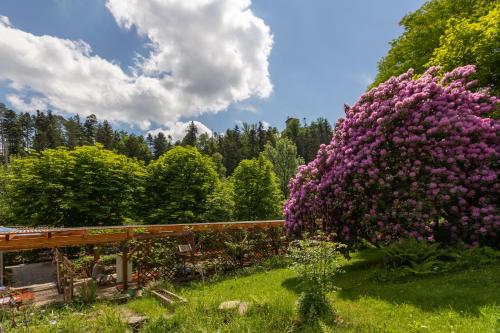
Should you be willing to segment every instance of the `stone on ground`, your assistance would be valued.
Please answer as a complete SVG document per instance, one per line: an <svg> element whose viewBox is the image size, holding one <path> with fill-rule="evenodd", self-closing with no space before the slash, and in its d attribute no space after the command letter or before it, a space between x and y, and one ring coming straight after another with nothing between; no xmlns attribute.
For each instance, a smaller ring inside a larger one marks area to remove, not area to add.
<svg viewBox="0 0 500 333"><path fill-rule="evenodd" d="M219 305L219 309L221 310L225 310L238 309L238 314L241 315L245 315L246 313L249 309L251 305L251 303L238 300L234 300L230 301L227 301L223 302Z"/></svg>

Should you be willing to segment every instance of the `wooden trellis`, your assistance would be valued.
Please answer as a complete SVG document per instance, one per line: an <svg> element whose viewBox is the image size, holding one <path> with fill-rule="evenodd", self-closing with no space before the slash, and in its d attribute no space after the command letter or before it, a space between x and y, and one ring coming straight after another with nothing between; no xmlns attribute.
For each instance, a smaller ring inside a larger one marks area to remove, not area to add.
<svg viewBox="0 0 500 333"><path fill-rule="evenodd" d="M70 261L60 253L57 249L61 247L70 247L88 245L104 245L121 244L123 290L128 289L128 260L133 259L137 274L137 279L140 284L154 279L174 279L186 273L188 266L193 275L197 267L214 258L223 258L220 260L235 260L225 253L229 241L235 241L228 234L256 230L267 232L271 230L282 230L284 221L275 220L273 221L256 221L205 223L161 225L150 225L80 228L55 228L10 230L6 232L0 232L0 251L14 251L45 248L54 248L58 290L63 291L63 286L70 287L69 298L73 295L72 281L75 273ZM162 243L172 243L163 250L170 251L171 261L159 260L155 262L150 260L153 248ZM210 247L197 240L197 235L213 233L218 235L215 246ZM255 257L266 257L268 249L277 247L271 244L276 241L271 237L268 244L259 248L255 248ZM189 245L191 251L184 252L178 248L179 244ZM237 259L242 265L251 259L242 257ZM238 247L240 239L235 242ZM247 238L242 238L243 244Z"/></svg>

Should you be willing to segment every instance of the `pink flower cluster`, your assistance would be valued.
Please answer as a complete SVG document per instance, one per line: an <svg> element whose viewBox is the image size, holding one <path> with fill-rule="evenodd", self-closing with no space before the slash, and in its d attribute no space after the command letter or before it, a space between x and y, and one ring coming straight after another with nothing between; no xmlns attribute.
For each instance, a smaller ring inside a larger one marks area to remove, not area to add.
<svg viewBox="0 0 500 333"><path fill-rule="evenodd" d="M291 195L285 206L286 227L289 233L295 233L319 224L336 235L338 241L350 244L362 238L375 242L386 242L403 237L410 237L451 243L462 241L471 245L488 244L499 245L500 238L500 122L486 117L499 106L500 99L489 95L486 90L471 91L474 82L469 79L475 71L474 66L465 66L439 77L439 68L431 68L420 78L414 80L412 70L398 77L394 77L363 95L353 107L346 107L346 117L337 122L331 144L321 146L314 161L301 167L289 184Z"/></svg>

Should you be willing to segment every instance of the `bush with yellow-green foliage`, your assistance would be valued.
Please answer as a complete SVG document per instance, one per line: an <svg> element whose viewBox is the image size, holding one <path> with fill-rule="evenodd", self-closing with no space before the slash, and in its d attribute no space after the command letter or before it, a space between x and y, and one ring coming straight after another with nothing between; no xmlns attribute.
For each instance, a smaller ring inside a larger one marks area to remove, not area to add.
<svg viewBox="0 0 500 333"><path fill-rule="evenodd" d="M136 218L137 207L144 190L143 186L146 173L144 166L141 162L102 148L100 145L78 147L72 151L65 148L49 149L37 154L22 158L14 158L6 169L0 175L2 211L1 215L2 223L12 225L26 225L35 226L42 225L63 226L67 227L76 226L121 225L126 219Z"/></svg>

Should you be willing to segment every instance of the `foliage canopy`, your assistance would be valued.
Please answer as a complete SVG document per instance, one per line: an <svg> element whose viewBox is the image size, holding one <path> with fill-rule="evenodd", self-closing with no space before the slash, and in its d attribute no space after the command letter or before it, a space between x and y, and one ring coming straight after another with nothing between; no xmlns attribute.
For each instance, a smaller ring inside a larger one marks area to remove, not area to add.
<svg viewBox="0 0 500 333"><path fill-rule="evenodd" d="M401 20L400 24L404 29L404 33L399 37L391 42L391 47L388 53L379 63L379 71L372 86L378 85L393 76L399 75L410 69L414 69L416 74L423 74L430 65L438 65L443 66L445 71L449 71L456 67L471 64L475 64L479 70L477 76L482 86L491 86L494 93L498 93L500 88L498 72L500 57L498 50L500 46L500 31L498 13L500 6L497 1L489 0L433 0L426 3L416 11L407 15Z"/></svg>
<svg viewBox="0 0 500 333"><path fill-rule="evenodd" d="M145 218L146 222L154 224L202 222L208 210L207 199L218 186L219 179L211 158L200 153L196 148L179 146L170 150L148 166L148 174L146 182L147 201Z"/></svg>
<svg viewBox="0 0 500 333"><path fill-rule="evenodd" d="M146 173L143 164L131 159L104 149L100 146L84 146L71 150L63 148L45 150L38 155L14 159L1 176L2 186L3 217L10 225L47 225L49 220L51 225L68 227L75 226L120 225L128 218L136 218L137 203L144 192L143 184Z"/></svg>
<svg viewBox="0 0 500 333"><path fill-rule="evenodd" d="M281 213L282 196L279 188L279 184L271 163L261 155L259 158L241 161L235 170L232 179L234 185L235 217L239 220L258 220L279 217Z"/></svg>

